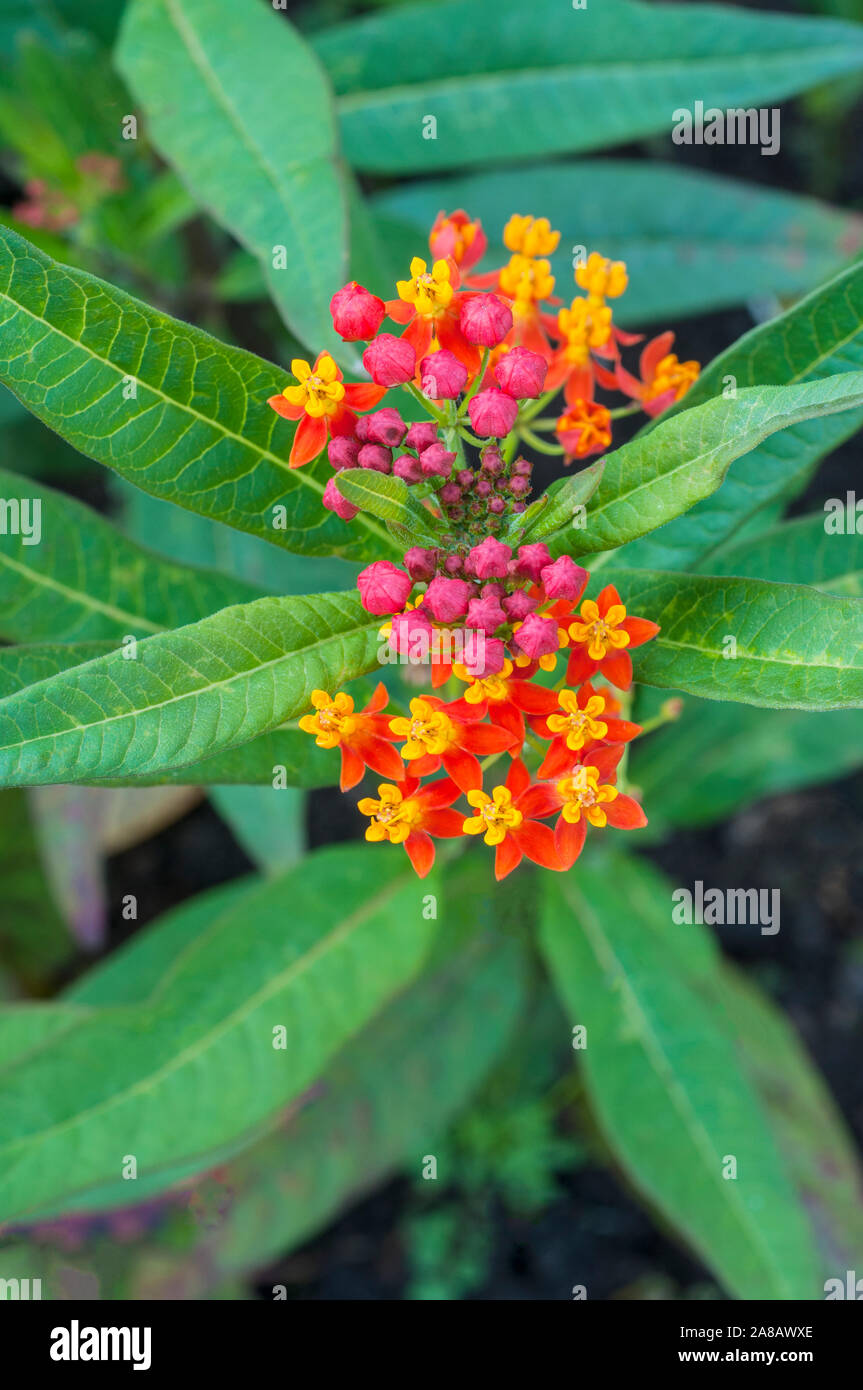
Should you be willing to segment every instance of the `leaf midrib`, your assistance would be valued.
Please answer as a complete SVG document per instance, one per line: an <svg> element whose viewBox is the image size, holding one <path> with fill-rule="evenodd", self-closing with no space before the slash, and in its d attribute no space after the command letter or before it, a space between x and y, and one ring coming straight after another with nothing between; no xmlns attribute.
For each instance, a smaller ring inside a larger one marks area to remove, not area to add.
<svg viewBox="0 0 863 1390"><path fill-rule="evenodd" d="M567 894L575 895L580 903L579 919L599 970L604 974L609 974L603 958L603 945L606 960L613 964L618 987L626 993L633 1014L642 1024L641 1038L644 1054L681 1119L697 1150L704 1158L706 1171L714 1182L725 1205L726 1199L734 1211L741 1229L751 1249L760 1251L764 1266L776 1279L777 1271L772 1258L772 1252L757 1223L741 1200L737 1188L722 1179L722 1159L684 1087L675 1077L673 1067L647 1015L611 942L585 897L571 880L566 885ZM691 1233L692 1241L706 1254L710 1254L696 1235Z"/></svg>

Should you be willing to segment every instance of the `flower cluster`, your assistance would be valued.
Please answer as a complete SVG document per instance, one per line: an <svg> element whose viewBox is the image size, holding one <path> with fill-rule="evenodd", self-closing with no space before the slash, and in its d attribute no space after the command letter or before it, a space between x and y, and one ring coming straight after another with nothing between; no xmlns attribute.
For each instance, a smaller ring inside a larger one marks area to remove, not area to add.
<svg viewBox="0 0 863 1390"><path fill-rule="evenodd" d="M587 825L634 828L647 823L640 805L617 784L626 744L642 730L624 717L613 686L625 696L632 684L631 651L659 631L649 619L630 616L612 584L586 600L587 572L566 554L556 556L526 528L532 465L521 449L560 456L565 466L609 447L614 417L640 410L653 417L684 395L698 374L698 363L678 361L668 332L643 347L638 376L624 368L621 352L640 339L615 325L613 306L627 288L626 266L594 252L575 268L576 297L560 308L550 262L560 238L544 217L512 216L502 236L511 257L503 268L478 276L474 268L488 247L481 224L462 211L437 217L429 238L429 260L416 256L388 302L352 281L332 296L334 329L347 342L361 342L369 383L346 384L332 356L291 363L294 380L269 404L297 424L289 464L300 467L325 451L334 472L324 490L324 506L350 522L358 508L338 487L343 470L367 469L397 478L410 489L439 543L407 549L401 567L383 559L366 566L357 582L365 610L387 620L381 634L391 658L429 667L431 690L389 713L383 684L360 712L346 692L313 692L313 710L299 722L324 747L341 749L343 791L358 785L367 767L388 780L358 806L369 819L366 839L402 844L422 877L434 863L434 839L480 835L495 848L496 876L502 879L525 858L554 870L567 870L582 850ZM507 775L487 791L483 774L504 756L511 760ZM597 391L620 391L631 403L615 410L596 400ZM562 390L563 408L546 417L546 407ZM405 420L420 404L425 419ZM399 331L382 331L386 319Z"/></svg>

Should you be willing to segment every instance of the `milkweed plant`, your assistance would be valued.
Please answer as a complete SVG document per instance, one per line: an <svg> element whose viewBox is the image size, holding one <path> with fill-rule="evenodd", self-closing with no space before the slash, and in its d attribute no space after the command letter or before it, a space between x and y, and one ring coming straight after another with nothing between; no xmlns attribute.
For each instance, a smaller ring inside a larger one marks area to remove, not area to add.
<svg viewBox="0 0 863 1390"><path fill-rule="evenodd" d="M763 795L833 778L859 764L863 678L860 519L852 500L790 521L784 514L826 455L859 427L863 405L863 281L856 219L807 199L749 189L775 242L806 232L797 259L745 251L728 267L698 246L706 225L742 226L739 185L659 161L569 159L605 145L669 132L704 51L714 54L708 104L730 102L745 58L750 100L770 103L863 65L859 28L833 20L606 0L579 7L497 0L392 8L303 36L264 0L129 0L87 34L33 27L10 54L0 130L15 188L0 227L0 378L9 446L0 475L0 779L9 846L38 829L54 884L74 867L56 848L59 788L105 839L127 808L201 788L240 837L256 870L160 911L125 887L104 909L125 940L91 967L39 972L26 954L0 978L0 1276L56 1280L65 1248L107 1278L99 1252L125 1228L129 1245L108 1296L211 1296L298 1245L390 1173L459 1181L435 1160L453 1123L516 1056L565 1057L553 1123L579 1127L593 1148L732 1297L815 1298L852 1263L861 1227L854 1148L810 1059L780 1010L719 949L726 891L674 890L647 852L678 829L709 825ZM757 301L760 321L702 371L693 312ZM626 59L636 87L597 88L596 69ZM736 919L769 934L780 919L759 914L743 889ZM304 849L306 794L314 796L318 848ZM26 449L56 450L48 484ZM647 74L659 54L669 74L660 93ZM493 128L479 97L494 85ZM5 873L10 922L21 910Z"/></svg>

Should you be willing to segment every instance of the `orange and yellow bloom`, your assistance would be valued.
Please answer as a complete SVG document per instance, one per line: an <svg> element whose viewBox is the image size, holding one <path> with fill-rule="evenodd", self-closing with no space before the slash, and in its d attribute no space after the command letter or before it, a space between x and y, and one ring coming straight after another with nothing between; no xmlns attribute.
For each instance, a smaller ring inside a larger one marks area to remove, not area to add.
<svg viewBox="0 0 863 1390"><path fill-rule="evenodd" d="M289 458L290 467L299 467L317 457L325 446L330 435L351 435L356 424L356 411L371 410L385 394L385 388L367 383L344 384L340 369L328 353L322 351L313 367L301 359L294 359L290 366L297 384L287 386L280 394L270 397L268 403L280 416L298 422Z"/></svg>

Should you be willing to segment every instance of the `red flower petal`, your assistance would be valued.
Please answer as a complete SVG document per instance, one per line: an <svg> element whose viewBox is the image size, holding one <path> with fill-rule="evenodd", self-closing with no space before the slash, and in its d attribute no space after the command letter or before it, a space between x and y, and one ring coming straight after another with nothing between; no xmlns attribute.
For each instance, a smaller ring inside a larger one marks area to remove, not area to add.
<svg viewBox="0 0 863 1390"><path fill-rule="evenodd" d="M536 685L529 681L520 679L515 679L510 682L509 689L509 699L517 708L531 715L546 715L556 709L558 705L558 698L556 693L545 687Z"/></svg>
<svg viewBox="0 0 863 1390"><path fill-rule="evenodd" d="M418 794L416 799L422 802L425 808L432 810L450 806L455 799L461 794L457 785L448 777L425 785Z"/></svg>
<svg viewBox="0 0 863 1390"><path fill-rule="evenodd" d="M587 651L587 644L583 643L573 648L568 661L566 680L569 686L579 686L595 674L599 668L600 664L590 658Z"/></svg>
<svg viewBox="0 0 863 1390"><path fill-rule="evenodd" d="M400 324L407 324L412 320L415 314L415 309L413 305L397 298L385 302L386 313L389 318Z"/></svg>
<svg viewBox="0 0 863 1390"><path fill-rule="evenodd" d="M577 755L568 749L564 738L556 738L552 743L538 771L538 776L543 779L558 777L567 771L577 760Z"/></svg>
<svg viewBox="0 0 863 1390"><path fill-rule="evenodd" d="M555 788L549 785L537 785L531 787L523 794L518 803L518 808L526 818L537 819L542 819L560 809L562 800Z"/></svg>
<svg viewBox="0 0 863 1390"><path fill-rule="evenodd" d="M640 354L639 367L643 382L648 383L652 380L657 366L661 360L669 354L674 342L674 332L667 331L648 342Z"/></svg>
<svg viewBox="0 0 863 1390"><path fill-rule="evenodd" d="M595 767L599 773L601 782L606 782L613 778L623 755L624 749L622 745L617 744L598 747L586 755L583 760L585 765Z"/></svg>
<svg viewBox="0 0 863 1390"><path fill-rule="evenodd" d="M641 726L629 721L603 715L602 718L607 728L606 740L611 743L625 743L631 740L641 733Z"/></svg>
<svg viewBox="0 0 863 1390"><path fill-rule="evenodd" d="M609 682L621 690L627 690L631 687L633 675L631 658L626 650L609 653L599 664L599 671Z"/></svg>
<svg viewBox="0 0 863 1390"><path fill-rule="evenodd" d="M609 824L618 828L627 829L641 828L647 824L647 818L640 804L628 795L620 794L614 801L604 805Z"/></svg>
<svg viewBox="0 0 863 1390"><path fill-rule="evenodd" d="M371 383L354 383L345 385L344 401L349 408L360 411L371 410L377 405L386 393L387 388Z"/></svg>
<svg viewBox="0 0 863 1390"><path fill-rule="evenodd" d="M508 730L489 724L464 724L459 728L458 743L461 748L481 756L504 751L513 745L513 736Z"/></svg>
<svg viewBox="0 0 863 1390"><path fill-rule="evenodd" d="M628 650L639 646L657 635L660 630L659 625L647 619L636 617L627 617L620 626L629 634L630 640Z"/></svg>
<svg viewBox="0 0 863 1390"><path fill-rule="evenodd" d="M304 407L300 405L296 406L291 405L283 395L279 394L268 398L268 403L273 410L278 414L283 417L293 421L298 420L304 413Z"/></svg>
<svg viewBox="0 0 863 1390"><path fill-rule="evenodd" d="M457 838L462 835L465 817L464 813L449 809L443 809L430 811L423 821L424 829L430 834L439 838Z"/></svg>
<svg viewBox="0 0 863 1390"><path fill-rule="evenodd" d="M376 713L385 708L389 699L389 695L384 683L379 681L370 699L364 707L363 713L371 714Z"/></svg>
<svg viewBox="0 0 863 1390"><path fill-rule="evenodd" d="M490 722L511 735L513 741L509 751L513 755L522 748L525 737L524 720L519 710L509 703L502 703L490 706Z"/></svg>
<svg viewBox="0 0 863 1390"><path fill-rule="evenodd" d="M482 785L482 772L479 762L472 754L461 749L453 749L443 755L442 760L444 768L463 792L480 789Z"/></svg>
<svg viewBox="0 0 863 1390"><path fill-rule="evenodd" d="M554 833L555 842L561 869L570 869L579 856L583 848L586 836L586 822L583 816L575 823L568 822L561 816L556 825Z"/></svg>
<svg viewBox="0 0 863 1390"><path fill-rule="evenodd" d="M434 863L435 851L433 842L429 835L422 831L413 831L404 843L405 849L415 871L420 878L426 877Z"/></svg>
<svg viewBox="0 0 863 1390"><path fill-rule="evenodd" d="M603 617L612 606L619 605L622 603L619 593L613 584L607 584L600 592L597 599L597 605L600 613Z"/></svg>
<svg viewBox="0 0 863 1390"><path fill-rule="evenodd" d="M342 792L349 791L361 781L365 773L365 764L357 752L352 748L342 745L340 750L341 754L341 764L340 787Z"/></svg>
<svg viewBox="0 0 863 1390"><path fill-rule="evenodd" d="M515 801L530 787L530 775L523 761L519 758L513 758L505 784Z"/></svg>
<svg viewBox="0 0 863 1390"><path fill-rule="evenodd" d="M320 454L327 442L327 427L323 417L314 418L304 413L295 433L289 458L289 464L291 468L299 467L311 461Z"/></svg>
<svg viewBox="0 0 863 1390"><path fill-rule="evenodd" d="M525 821L517 829L511 832L511 838L514 839L520 851L535 863L546 868L557 870L563 867L555 841L555 835L550 827L534 821Z"/></svg>
<svg viewBox="0 0 863 1390"><path fill-rule="evenodd" d="M498 881L502 880L519 865L523 857L522 852L514 841L511 835L507 835L503 841L496 847L495 860L495 876Z"/></svg>
<svg viewBox="0 0 863 1390"><path fill-rule="evenodd" d="M362 739L356 746L356 750L367 766L382 776L397 782L405 777L405 767L401 757L392 744L381 738L371 737Z"/></svg>

